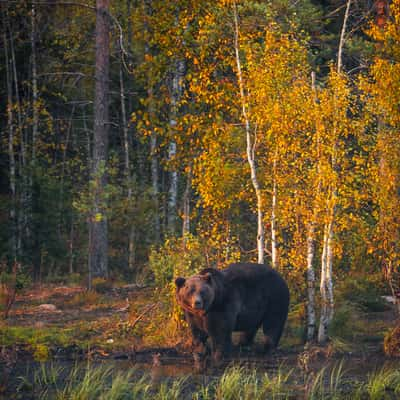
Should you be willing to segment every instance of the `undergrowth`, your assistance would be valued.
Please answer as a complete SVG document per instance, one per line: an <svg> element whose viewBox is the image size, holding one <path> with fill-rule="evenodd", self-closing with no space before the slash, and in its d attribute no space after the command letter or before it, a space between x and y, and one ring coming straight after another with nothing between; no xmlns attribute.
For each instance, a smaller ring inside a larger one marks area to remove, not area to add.
<svg viewBox="0 0 400 400"><path fill-rule="evenodd" d="M40 400L54 399L61 400L132 400L137 399L176 400L184 399L203 400L261 400L265 399L278 400L288 399L331 400L359 399L360 400L397 399L400 394L400 371L383 369L369 376L366 382L350 381L345 375L342 363L338 363L329 369L325 367L315 374L310 374L304 385L299 385L292 372L282 366L275 371L261 372L255 369L236 365L228 366L221 376L200 380L196 377L164 378L154 380L152 374L144 374L135 369L117 371L111 366L99 365L95 366L88 363L84 365L76 365L68 371L58 366L44 364L34 372L31 379L20 378L16 393L21 396L31 395Z"/></svg>

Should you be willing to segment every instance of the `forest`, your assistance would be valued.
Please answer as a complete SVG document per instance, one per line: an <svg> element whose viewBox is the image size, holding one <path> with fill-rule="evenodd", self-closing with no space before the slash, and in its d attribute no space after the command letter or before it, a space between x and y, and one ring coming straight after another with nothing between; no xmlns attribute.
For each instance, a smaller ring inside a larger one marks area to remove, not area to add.
<svg viewBox="0 0 400 400"><path fill-rule="evenodd" d="M186 348L187 330L174 299L174 278L191 275L205 268L223 269L232 262L255 262L272 266L287 280L292 298L283 347L294 351L305 375L309 373L308 361L318 354L370 354L370 347L357 348L367 335L382 359L400 357L400 0L1 0L0 11L0 311L4 317L0 325L0 364L8 372L0 381L0 391L18 398L13 379L23 349L30 354L34 363L51 361L57 349L79 347L79 354L108 353L154 348ZM195 398L232 398L221 388L224 378L250 376L243 369L226 370L209 394L205 385ZM300 398L341 398L341 391L322 395L324 377L313 374L314 386L304 383ZM400 393L400 374L392 374L382 393ZM88 310L87 317L67 319L67 307ZM369 391L371 380L359 389L360 399L375 398ZM185 390L176 379L168 390ZM40 390L31 398L53 398ZM340 375L340 366L331 366L330 373ZM69 398L101 398L73 395L70 387ZM104 382L110 379L111 370L104 370ZM144 388L136 398L147 398Z"/></svg>

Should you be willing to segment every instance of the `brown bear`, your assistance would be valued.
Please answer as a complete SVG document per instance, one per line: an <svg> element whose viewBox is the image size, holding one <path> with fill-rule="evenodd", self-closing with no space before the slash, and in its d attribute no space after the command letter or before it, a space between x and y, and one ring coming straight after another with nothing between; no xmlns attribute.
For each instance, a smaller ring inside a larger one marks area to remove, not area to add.
<svg viewBox="0 0 400 400"><path fill-rule="evenodd" d="M206 341L210 336L212 357L217 364L224 355L229 354L232 343L232 331L242 331L240 345L250 345L259 327L262 326L265 337L265 350L268 351L277 347L288 315L289 299L289 290L285 281L277 271L265 265L248 263L235 263L222 270L210 268L204 269L198 274L188 278L178 277L175 281L177 302L183 309L192 334L195 360L202 359L206 352Z"/></svg>

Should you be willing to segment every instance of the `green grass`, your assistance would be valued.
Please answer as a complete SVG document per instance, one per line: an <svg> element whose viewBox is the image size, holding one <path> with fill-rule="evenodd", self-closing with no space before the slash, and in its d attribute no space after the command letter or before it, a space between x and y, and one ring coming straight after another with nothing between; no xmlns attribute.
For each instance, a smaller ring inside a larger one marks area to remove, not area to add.
<svg viewBox="0 0 400 400"><path fill-rule="evenodd" d="M395 371L384 368L370 375L366 386L366 390L371 400L376 400L396 398L400 398L400 371L395 369Z"/></svg>
<svg viewBox="0 0 400 400"><path fill-rule="evenodd" d="M327 367L322 368L316 375L311 377L307 383L306 388L306 395L307 399L314 400L326 399L333 400L345 399L348 395L347 393L343 393L344 379L343 362L334 365L329 373Z"/></svg>
<svg viewBox="0 0 400 400"><path fill-rule="evenodd" d="M200 383L196 377L174 378L161 378L154 381L150 374L143 374L134 369L119 371L109 365L76 365L68 370L55 365L43 364L37 368L31 381L23 377L17 392L42 400L52 399L61 400L134 400L138 399L171 400L189 399L198 400L262 400L266 399L277 400L290 399L327 400L343 400L347 399L362 400L388 400L400 398L400 372L396 370L383 369L370 375L366 382L351 381L345 377L342 361L329 368L322 368L316 375L310 375L304 385L299 386L292 370L288 370L281 366L276 372L260 372L255 369L236 365L229 366L222 375L209 378L208 383Z"/></svg>
<svg viewBox="0 0 400 400"><path fill-rule="evenodd" d="M69 343L72 333L72 329L62 329L55 327L38 328L34 327L16 326L8 326L0 326L0 340L1 344L6 346L22 344L36 344L57 345L61 346L66 345Z"/></svg>

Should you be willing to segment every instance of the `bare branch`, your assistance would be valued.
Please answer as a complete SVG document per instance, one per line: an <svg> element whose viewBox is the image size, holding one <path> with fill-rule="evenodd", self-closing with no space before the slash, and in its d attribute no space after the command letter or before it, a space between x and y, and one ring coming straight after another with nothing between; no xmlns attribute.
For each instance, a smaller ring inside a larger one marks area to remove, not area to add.
<svg viewBox="0 0 400 400"><path fill-rule="evenodd" d="M351 0L347 0L346 10L345 13L341 32L337 59L337 72L340 73L342 69L342 58L343 48L346 38L345 39L347 24L347 20L348 20L351 2Z"/></svg>
<svg viewBox="0 0 400 400"><path fill-rule="evenodd" d="M31 2L35 5L40 6L53 6L53 7L61 5L66 6L75 6L85 8L92 10L96 10L96 8L95 7L85 3L73 2L68 1L68 2L65 1L57 2L35 1ZM9 3L20 3L20 1L16 0L18 1L9 1Z"/></svg>

